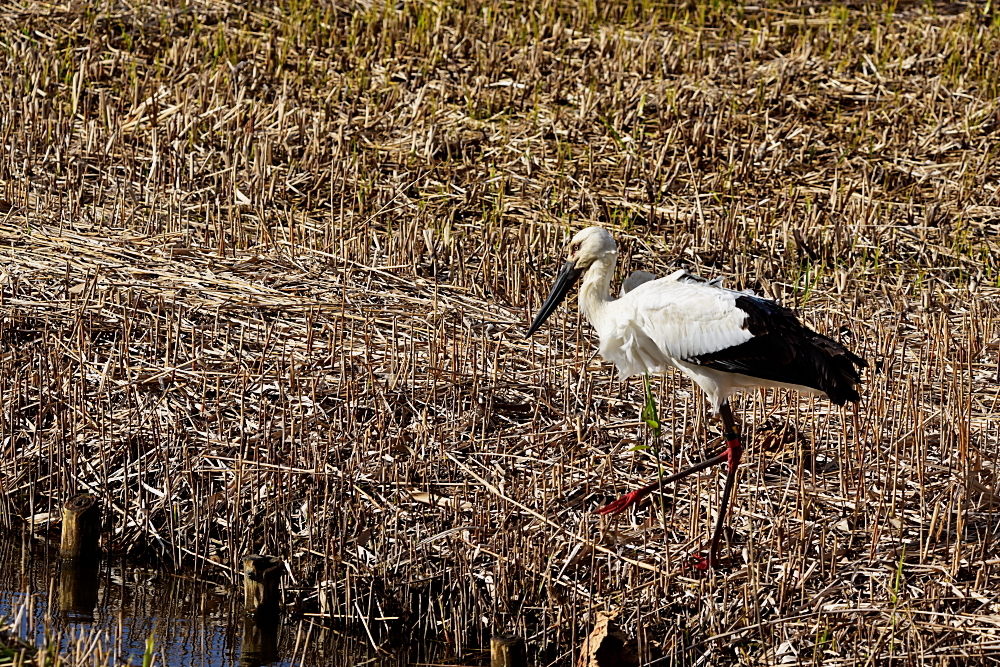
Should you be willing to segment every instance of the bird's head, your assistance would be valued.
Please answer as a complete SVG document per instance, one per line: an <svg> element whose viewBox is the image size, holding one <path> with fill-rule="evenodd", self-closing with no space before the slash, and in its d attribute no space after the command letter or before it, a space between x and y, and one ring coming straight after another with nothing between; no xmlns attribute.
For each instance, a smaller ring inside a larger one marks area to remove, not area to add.
<svg viewBox="0 0 1000 667"><path fill-rule="evenodd" d="M609 260L614 263L617 253L617 246L611 234L603 228L594 226L585 229L577 233L570 242L568 259L563 266L547 298L541 307L528 330L526 337L531 336L552 313L564 299L577 280L592 266L600 260Z"/></svg>
<svg viewBox="0 0 1000 667"><path fill-rule="evenodd" d="M614 261L617 254L617 245L611 234L602 227L592 226L578 232L570 242L568 262L572 262L577 269L585 271L596 261L609 258Z"/></svg>

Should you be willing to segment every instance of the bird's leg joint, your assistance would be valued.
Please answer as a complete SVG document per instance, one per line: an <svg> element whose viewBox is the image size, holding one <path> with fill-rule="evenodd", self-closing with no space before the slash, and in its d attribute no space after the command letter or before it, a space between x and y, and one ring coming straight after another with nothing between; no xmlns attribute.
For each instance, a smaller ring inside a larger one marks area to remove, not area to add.
<svg viewBox="0 0 1000 667"><path fill-rule="evenodd" d="M741 460L743 452L743 446L739 434L728 428L724 435L728 446L726 451L728 468L731 470L738 466Z"/></svg>

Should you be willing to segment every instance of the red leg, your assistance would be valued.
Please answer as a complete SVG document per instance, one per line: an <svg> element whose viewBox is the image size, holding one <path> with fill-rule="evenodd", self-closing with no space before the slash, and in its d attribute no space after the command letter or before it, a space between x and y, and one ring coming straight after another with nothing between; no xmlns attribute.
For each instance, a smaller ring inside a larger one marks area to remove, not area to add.
<svg viewBox="0 0 1000 667"><path fill-rule="evenodd" d="M669 477L631 492L602 508L595 511L600 514L617 514L636 504L663 485L668 484L723 462L727 463L727 475L716 524L710 544L708 557L695 555L694 567L702 571L714 567L718 562L718 553L728 508L737 476L737 470L743 454L743 445L737 430L731 409L727 401L720 406L719 413L724 423L727 448L720 454Z"/></svg>
<svg viewBox="0 0 1000 667"><path fill-rule="evenodd" d="M725 462L729 460L728 449L722 454L702 462L690 468L629 493L602 508L595 511L600 514L616 514L639 502L662 485L668 484L698 472L712 466Z"/></svg>
<svg viewBox="0 0 1000 667"><path fill-rule="evenodd" d="M725 426L725 436L728 447L722 455L726 457L727 467L727 475L719 510L716 524L709 548L709 554L707 558L699 556L695 557L695 567L700 570L704 570L715 567L718 562L718 553L728 508L737 475L737 470L743 454L743 447L730 407L727 402L720 406L719 412Z"/></svg>
<svg viewBox="0 0 1000 667"><path fill-rule="evenodd" d="M709 554L707 558L696 556L695 568L705 570L716 565L718 561L718 552L728 507L737 474L737 469L743 455L743 446L739 436L732 431L732 439L727 432L728 449L723 453L727 458L727 475L717 519L716 526L710 543Z"/></svg>

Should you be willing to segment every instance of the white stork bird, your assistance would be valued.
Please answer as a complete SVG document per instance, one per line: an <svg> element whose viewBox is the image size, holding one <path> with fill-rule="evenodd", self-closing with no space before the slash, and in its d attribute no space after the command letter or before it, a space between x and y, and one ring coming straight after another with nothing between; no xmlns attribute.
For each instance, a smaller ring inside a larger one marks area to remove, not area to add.
<svg viewBox="0 0 1000 667"><path fill-rule="evenodd" d="M559 305L577 280L583 278L578 305L599 335L601 356L615 363L622 377L677 368L689 375L705 392L713 408L722 418L727 447L721 454L658 482L632 492L597 511L604 514L621 512L661 486L723 462L727 463L727 478L707 560L700 557L696 567L703 569L715 565L726 514L743 448L728 401L737 390L755 387L779 387L827 397L837 405L859 400L860 369L868 363L839 343L802 325L793 313L774 302L746 293L723 288L719 279L707 281L682 270L660 279L644 281L624 291L620 299L611 298L610 285L617 259L617 245L609 232L597 226L581 230L570 242L570 255L525 336L531 336Z"/></svg>

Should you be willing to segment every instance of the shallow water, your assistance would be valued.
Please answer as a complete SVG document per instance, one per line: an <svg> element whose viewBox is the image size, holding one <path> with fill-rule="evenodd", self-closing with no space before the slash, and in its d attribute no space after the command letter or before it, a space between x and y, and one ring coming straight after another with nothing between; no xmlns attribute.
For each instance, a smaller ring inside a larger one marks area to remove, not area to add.
<svg viewBox="0 0 1000 667"><path fill-rule="evenodd" d="M46 637L57 637L63 651L80 650L81 641L95 642L94 649L109 657L108 664L141 664L150 636L153 640L154 665L185 667L223 667L231 665L394 665L406 663L405 656L374 651L370 645L309 620L281 620L274 629L261 628L245 618L238 589L188 576L161 573L109 559L90 569L74 571L59 559L57 546L16 535L0 540L0 619L14 619L14 633L38 647L46 643Z"/></svg>

